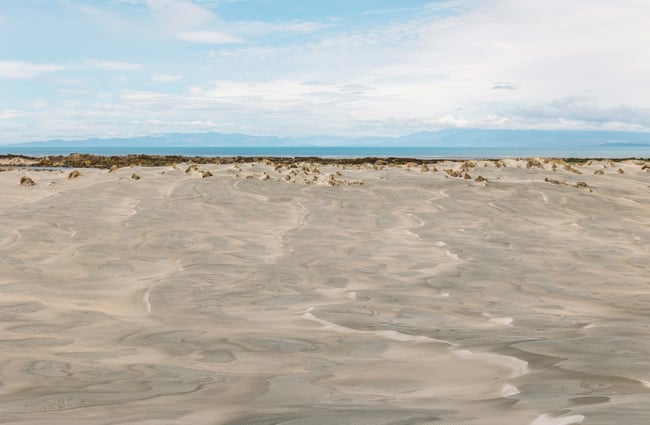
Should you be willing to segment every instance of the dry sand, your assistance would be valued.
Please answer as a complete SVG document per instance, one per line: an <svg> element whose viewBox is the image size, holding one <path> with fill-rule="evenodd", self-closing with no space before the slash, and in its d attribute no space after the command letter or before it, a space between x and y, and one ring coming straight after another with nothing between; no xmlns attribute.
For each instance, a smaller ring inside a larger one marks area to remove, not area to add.
<svg viewBox="0 0 650 425"><path fill-rule="evenodd" d="M443 425L460 424L650 424L650 172L645 162L598 162L570 166L559 161L441 162L432 166L341 166L310 164L295 168L262 164L122 168L117 170L81 169L77 178L68 178L70 171L14 169L0 173L0 424L267 425L340 424ZM19 185L22 175L33 179L35 186Z"/></svg>

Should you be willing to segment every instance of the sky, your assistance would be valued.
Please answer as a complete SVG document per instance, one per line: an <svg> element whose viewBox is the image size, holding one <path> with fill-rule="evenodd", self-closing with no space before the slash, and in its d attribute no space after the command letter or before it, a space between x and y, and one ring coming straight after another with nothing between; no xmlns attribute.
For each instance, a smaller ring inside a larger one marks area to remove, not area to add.
<svg viewBox="0 0 650 425"><path fill-rule="evenodd" d="M346 136L397 135L450 128L509 129L570 129L650 131L650 1L644 0L113 0L0 0L0 144L57 138L122 137L167 133L216 132L287 136L334 135Z"/></svg>

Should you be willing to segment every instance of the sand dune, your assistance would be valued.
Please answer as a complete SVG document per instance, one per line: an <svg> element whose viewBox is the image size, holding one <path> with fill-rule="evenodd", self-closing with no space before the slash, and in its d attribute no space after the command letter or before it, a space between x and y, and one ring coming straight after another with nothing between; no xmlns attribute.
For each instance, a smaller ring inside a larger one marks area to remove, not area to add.
<svg viewBox="0 0 650 425"><path fill-rule="evenodd" d="M112 169L80 169L77 178L68 179L69 171L16 169L0 172L0 335L0 423L23 424L255 425L266 424L491 424L498 425L647 424L650 419L650 291L648 287L650 247L650 173L645 163L596 161L566 167L559 161L506 160L439 163L427 166L303 164L295 168L260 163ZM20 185L22 175L33 179L34 186Z"/></svg>

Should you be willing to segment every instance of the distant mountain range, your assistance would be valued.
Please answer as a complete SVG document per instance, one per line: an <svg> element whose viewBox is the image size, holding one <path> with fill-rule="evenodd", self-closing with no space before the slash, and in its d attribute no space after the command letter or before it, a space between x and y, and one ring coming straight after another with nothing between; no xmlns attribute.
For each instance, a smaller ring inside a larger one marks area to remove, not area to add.
<svg viewBox="0 0 650 425"><path fill-rule="evenodd" d="M446 130L421 132L395 137L370 137L352 138L332 136L289 137L267 136L254 136L243 134L211 133L193 133L189 134L177 133L125 138L92 138L80 140L51 140L16 144L12 146L37 147L167 147L175 146L184 147L202 146L213 147L248 146L252 147L271 146L397 146L466 147L531 147L548 148L555 147L609 145L614 144L618 146L650 146L650 133L643 132L561 130L493 130L471 129L444 129Z"/></svg>

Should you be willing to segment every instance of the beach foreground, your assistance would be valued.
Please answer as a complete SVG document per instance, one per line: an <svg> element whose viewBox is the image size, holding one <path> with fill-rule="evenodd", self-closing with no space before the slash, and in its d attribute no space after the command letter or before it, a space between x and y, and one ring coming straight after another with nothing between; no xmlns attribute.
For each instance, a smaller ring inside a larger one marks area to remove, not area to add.
<svg viewBox="0 0 650 425"><path fill-rule="evenodd" d="M484 424L496 425L645 424L650 422L650 162L638 161L592 161L576 164L555 160L449 161L426 164L276 164L272 162L95 169L36 170L10 166L0 174L0 382L0 423L22 424L245 425L368 424L417 425Z"/></svg>

